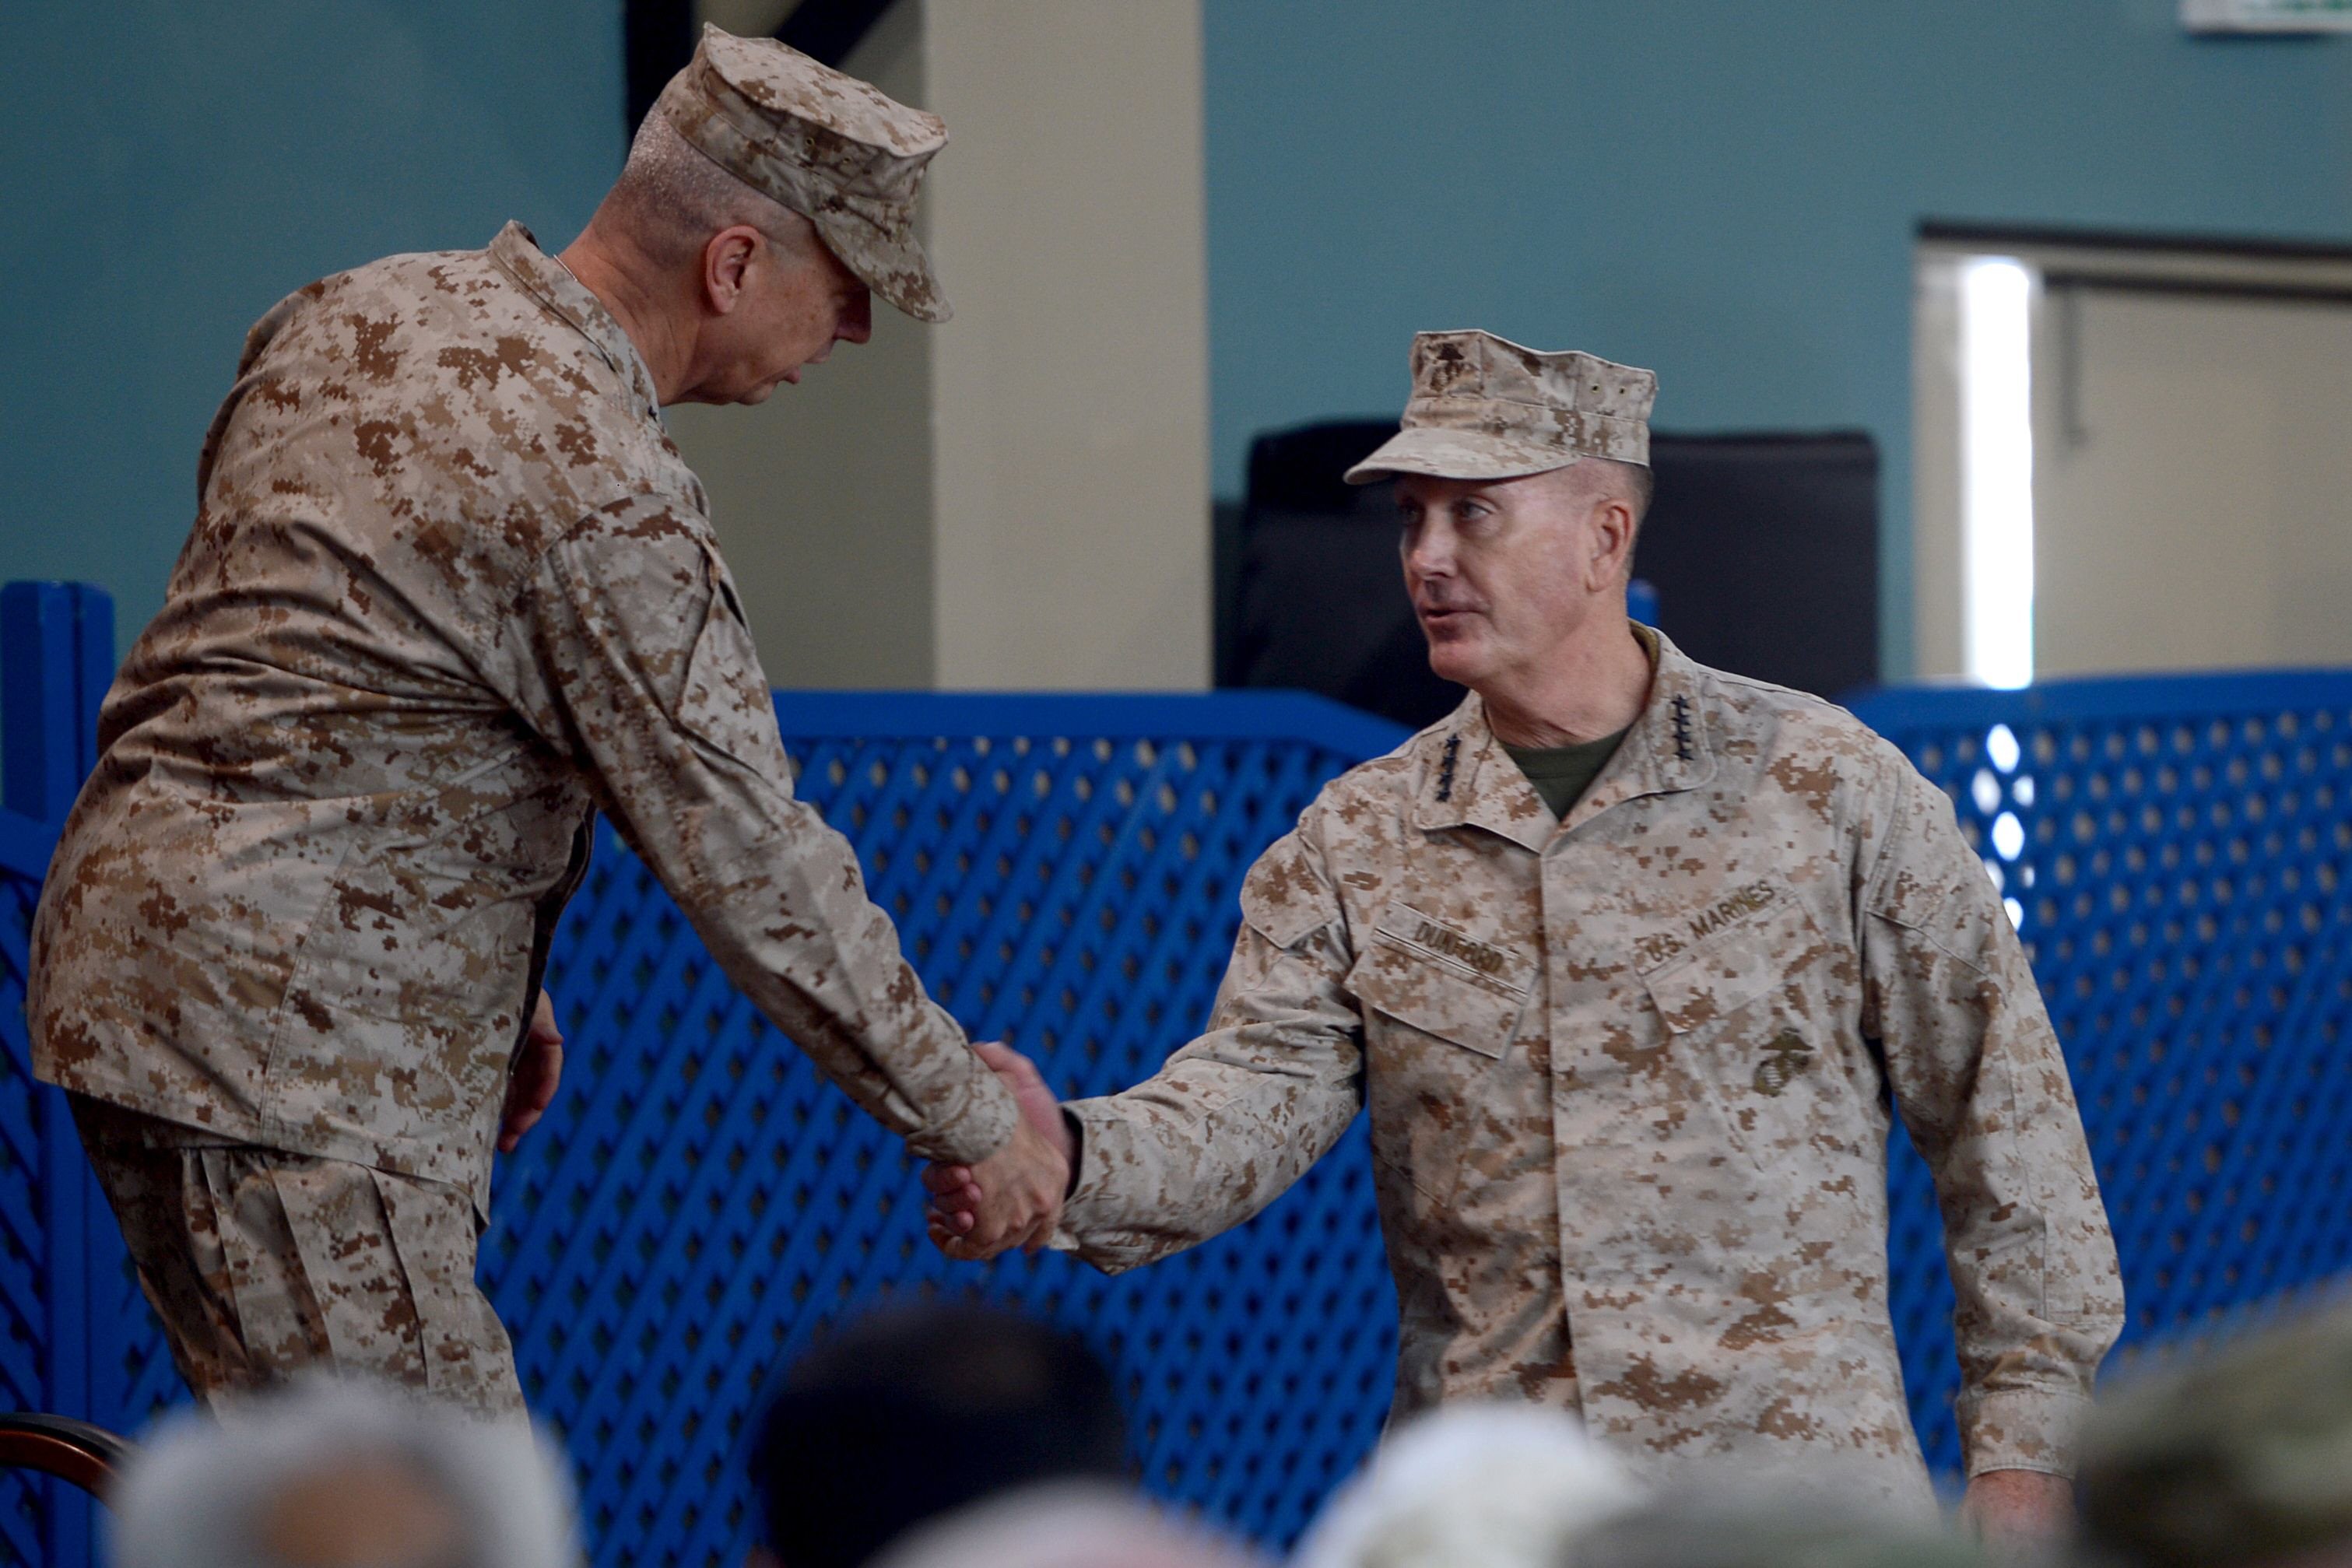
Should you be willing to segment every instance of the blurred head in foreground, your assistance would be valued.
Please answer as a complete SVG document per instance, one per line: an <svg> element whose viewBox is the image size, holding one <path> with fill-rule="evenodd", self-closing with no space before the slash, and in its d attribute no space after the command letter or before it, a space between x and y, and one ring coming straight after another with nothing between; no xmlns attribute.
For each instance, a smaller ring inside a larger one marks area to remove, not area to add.
<svg viewBox="0 0 2352 1568"><path fill-rule="evenodd" d="M1302 1568L1560 1568L1572 1543L1594 1526L1639 1505L1643 1494L1629 1475L1589 1440L1576 1419L1549 1406L1492 1405L1447 1406L1403 1428L1379 1450L1367 1471L1342 1488L1302 1542L1296 1562Z"/></svg>
<svg viewBox="0 0 2352 1568"><path fill-rule="evenodd" d="M877 1568L1251 1568L1256 1561L1244 1549L1158 1511L1129 1491L1093 1482L1051 1484L1015 1491L940 1519L910 1533L877 1561Z"/></svg>
<svg viewBox="0 0 2352 1568"><path fill-rule="evenodd" d="M1686 1496L1665 1500L1599 1524L1580 1537L1553 1568L1991 1568L1983 1549L1954 1533L1815 1502L1692 1500Z"/></svg>
<svg viewBox="0 0 2352 1568"><path fill-rule="evenodd" d="M752 1464L770 1551L784 1568L857 1568L915 1525L1013 1489L1053 1480L1126 1481L1129 1474L1125 1422L1109 1371L1077 1335L971 1303L890 1310L868 1318L814 1348L787 1371L763 1418Z"/></svg>
<svg viewBox="0 0 2352 1568"><path fill-rule="evenodd" d="M2249 1568L2267 1564L2352 1563L2352 1309L2338 1308L2253 1336L2194 1363L2149 1376L2102 1404L2086 1427L2077 1486L2085 1545L2101 1555L2157 1568Z"/></svg>
<svg viewBox="0 0 2352 1568"><path fill-rule="evenodd" d="M521 1422L485 1423L379 1385L320 1379L225 1408L216 1416L185 1414L169 1419L132 1460L111 1500L112 1563L119 1568L570 1568L577 1560L567 1486L558 1466Z"/></svg>

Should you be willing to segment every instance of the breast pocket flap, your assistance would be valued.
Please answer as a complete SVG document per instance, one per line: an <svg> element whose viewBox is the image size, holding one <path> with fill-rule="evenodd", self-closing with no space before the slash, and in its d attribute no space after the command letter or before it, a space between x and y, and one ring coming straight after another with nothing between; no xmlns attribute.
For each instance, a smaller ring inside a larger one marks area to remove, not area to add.
<svg viewBox="0 0 2352 1568"><path fill-rule="evenodd" d="M1397 900L1383 911L1349 977L1349 987L1366 1005L1414 1029L1491 1058L1500 1058L1507 1050L1528 996L1534 964L1524 954L1475 937Z"/></svg>
<svg viewBox="0 0 2352 1568"><path fill-rule="evenodd" d="M1811 956L1818 945L1815 929L1801 904L1790 902L1724 932L1711 941L1642 975L1643 981L1669 1030L1676 1034L1700 1029L1733 1014L1770 992Z"/></svg>

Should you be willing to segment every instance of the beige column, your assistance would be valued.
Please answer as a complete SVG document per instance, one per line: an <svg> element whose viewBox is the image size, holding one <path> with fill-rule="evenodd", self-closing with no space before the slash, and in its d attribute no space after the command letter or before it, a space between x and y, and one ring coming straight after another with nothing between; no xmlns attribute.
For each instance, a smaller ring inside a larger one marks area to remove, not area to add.
<svg viewBox="0 0 2352 1568"><path fill-rule="evenodd" d="M674 439L707 486L720 545L741 590L754 638L770 679L778 685L805 688L919 689L935 685L932 401L934 336L938 331L876 301L873 340L863 346L837 345L832 358L754 408L678 406L664 414ZM915 0L902 0L886 13L845 67L903 101L924 104L922 6ZM740 0L724 5L706 0L705 16L715 25L749 35L770 31L788 7Z"/></svg>
<svg viewBox="0 0 2352 1568"><path fill-rule="evenodd" d="M987 689L1192 689L1208 685L1211 606L1199 0L898 0L845 68L947 119L952 136L925 186L926 236L957 312L951 323L927 329L877 308L874 342L836 355L759 410L672 410L673 433L711 490L715 517L772 678L782 685Z"/></svg>
<svg viewBox="0 0 2352 1568"><path fill-rule="evenodd" d="M1200 14L1196 0L926 0L926 85L956 139L941 161L933 200L934 247L960 314L935 343L936 627L940 685L950 687L1201 688L1210 677L1210 538Z"/></svg>

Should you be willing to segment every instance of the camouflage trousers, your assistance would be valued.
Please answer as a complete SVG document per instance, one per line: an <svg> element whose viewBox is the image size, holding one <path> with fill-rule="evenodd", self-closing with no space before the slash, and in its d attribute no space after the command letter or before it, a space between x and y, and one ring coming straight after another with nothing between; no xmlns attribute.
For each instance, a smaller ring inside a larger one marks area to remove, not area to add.
<svg viewBox="0 0 2352 1568"><path fill-rule="evenodd" d="M206 1143L203 1132L78 1095L71 1097L78 1129L119 1222L145 1293L163 1324L178 1372L207 1404L264 1386L308 1366L382 1377L488 1416L520 1414L523 1407L509 1336L474 1280L478 1235L472 1201L460 1188L362 1166L249 1145Z"/></svg>

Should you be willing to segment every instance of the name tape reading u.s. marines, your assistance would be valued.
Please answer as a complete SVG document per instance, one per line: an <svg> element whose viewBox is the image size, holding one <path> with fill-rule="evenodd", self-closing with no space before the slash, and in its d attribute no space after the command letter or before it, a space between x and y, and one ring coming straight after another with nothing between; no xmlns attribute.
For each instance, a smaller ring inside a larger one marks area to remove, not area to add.
<svg viewBox="0 0 2352 1568"><path fill-rule="evenodd" d="M1640 964L1644 969L1656 967L1685 953L1691 942L1700 942L1775 904L1779 893L1769 881L1759 880L1741 886L1687 919L1688 940L1670 930L1656 931L1640 937L1636 946Z"/></svg>
<svg viewBox="0 0 2352 1568"><path fill-rule="evenodd" d="M1694 940L1702 940L1770 904L1776 897L1775 888L1769 882L1759 880L1741 887L1694 917L1688 925Z"/></svg>

